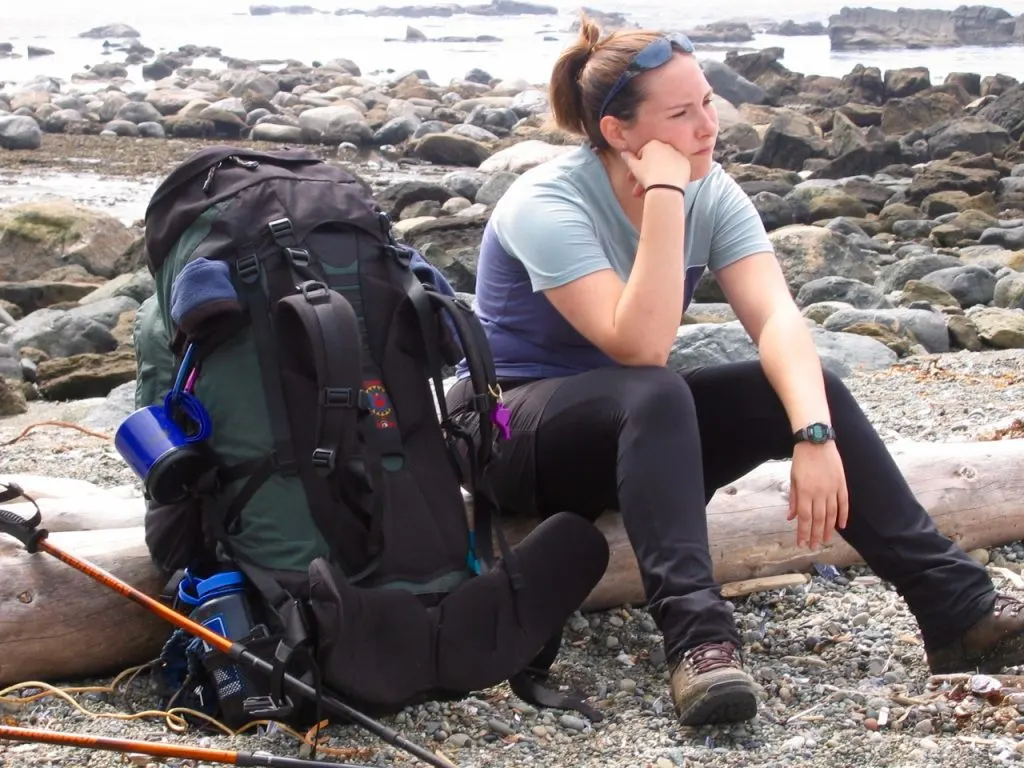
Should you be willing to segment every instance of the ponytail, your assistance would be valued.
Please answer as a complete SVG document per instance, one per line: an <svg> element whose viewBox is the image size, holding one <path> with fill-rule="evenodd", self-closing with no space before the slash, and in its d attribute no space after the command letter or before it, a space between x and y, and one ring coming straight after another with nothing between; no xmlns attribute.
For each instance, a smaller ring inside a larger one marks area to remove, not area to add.
<svg viewBox="0 0 1024 768"><path fill-rule="evenodd" d="M560 55L552 71L549 84L549 100L553 119L556 126L565 132L581 136L587 136L590 119L585 106L583 89L579 80L600 38L600 30L597 24L585 16L581 17L579 35L576 41Z"/></svg>

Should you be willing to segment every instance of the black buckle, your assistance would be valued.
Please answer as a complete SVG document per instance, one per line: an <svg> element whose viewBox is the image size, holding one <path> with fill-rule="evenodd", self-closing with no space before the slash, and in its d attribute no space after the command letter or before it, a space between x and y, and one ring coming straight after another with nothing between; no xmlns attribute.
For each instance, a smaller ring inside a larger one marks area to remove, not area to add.
<svg viewBox="0 0 1024 768"><path fill-rule="evenodd" d="M316 448L312 453L311 458L314 468L332 470L336 467L336 453L334 449Z"/></svg>
<svg viewBox="0 0 1024 768"><path fill-rule="evenodd" d="M236 269L241 280L246 283L251 283L256 281L259 276L259 266L257 258L255 254L248 254L239 258L236 262Z"/></svg>
<svg viewBox="0 0 1024 768"><path fill-rule="evenodd" d="M298 285L297 289L309 304L316 304L329 300L329 290L324 283L314 280L309 280Z"/></svg>
<svg viewBox="0 0 1024 768"><path fill-rule="evenodd" d="M330 387L322 389L320 404L324 407L349 407L353 405L353 396L351 388L331 388Z"/></svg>
<svg viewBox="0 0 1024 768"><path fill-rule="evenodd" d="M255 719L280 720L286 719L294 712L294 705L289 696L285 695L281 703L276 702L271 695L247 697L243 703L243 710L245 714Z"/></svg>
<svg viewBox="0 0 1024 768"><path fill-rule="evenodd" d="M293 266L307 267L310 262L310 255L307 250L300 248L289 248L285 248L285 252Z"/></svg>
<svg viewBox="0 0 1024 768"><path fill-rule="evenodd" d="M290 236L292 233L292 223L287 217L268 222L268 227L272 235L276 240L284 236Z"/></svg>

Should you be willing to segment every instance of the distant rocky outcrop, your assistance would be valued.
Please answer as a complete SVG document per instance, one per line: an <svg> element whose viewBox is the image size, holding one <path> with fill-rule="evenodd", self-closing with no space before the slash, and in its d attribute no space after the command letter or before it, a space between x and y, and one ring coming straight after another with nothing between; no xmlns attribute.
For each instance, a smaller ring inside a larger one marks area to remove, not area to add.
<svg viewBox="0 0 1024 768"><path fill-rule="evenodd" d="M791 20L787 20L782 22L769 24L764 28L763 33L782 36L817 36L827 34L827 29L823 23L819 21L815 21L800 23Z"/></svg>
<svg viewBox="0 0 1024 768"><path fill-rule="evenodd" d="M526 2L519 0L493 0L489 3L463 6L452 3L440 5L384 6L369 9L351 8L341 8L335 11L335 15L364 15L374 17L423 18L428 17L449 17L455 15L472 15L497 17L531 15L558 15L558 10L555 6Z"/></svg>
<svg viewBox="0 0 1024 768"><path fill-rule="evenodd" d="M1015 17L1004 9L983 5L962 5L954 10L914 9L883 10L870 7L845 8L829 18L828 32L832 50L952 47L967 45L982 45L987 46L1021 44L1024 40L1024 16Z"/></svg>
<svg viewBox="0 0 1024 768"><path fill-rule="evenodd" d="M140 37L140 32L127 24L117 23L95 27L79 34L79 38L99 39L112 38L117 39L132 38L136 38Z"/></svg>
<svg viewBox="0 0 1024 768"><path fill-rule="evenodd" d="M300 5L278 6L273 5L259 4L259 5L250 5L249 10L250 15L257 16L262 16L278 14L299 15L310 15L318 13L325 14L331 12L318 9L308 5Z"/></svg>
<svg viewBox="0 0 1024 768"><path fill-rule="evenodd" d="M730 43L748 42L754 39L754 33L749 24L745 22L719 21L686 30L687 36L695 43L721 42Z"/></svg>

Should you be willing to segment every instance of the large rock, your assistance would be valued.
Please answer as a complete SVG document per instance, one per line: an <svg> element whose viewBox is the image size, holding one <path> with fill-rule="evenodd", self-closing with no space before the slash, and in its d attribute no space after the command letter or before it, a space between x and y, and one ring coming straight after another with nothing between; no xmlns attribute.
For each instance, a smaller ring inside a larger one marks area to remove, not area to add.
<svg viewBox="0 0 1024 768"><path fill-rule="evenodd" d="M938 270L922 277L922 282L940 289L955 297L961 307L966 308L976 305L990 303L993 299L997 278L991 271L977 264L968 264Z"/></svg>
<svg viewBox="0 0 1024 768"><path fill-rule="evenodd" d="M679 329L669 357L668 366L676 370L732 362L758 360L758 350L738 320L720 323L683 324ZM897 361L897 355L877 340L852 334L830 332L818 326L811 326L810 330L814 344L824 367L841 377L847 377L856 372L885 369Z"/></svg>
<svg viewBox="0 0 1024 768"><path fill-rule="evenodd" d="M917 255L909 256L890 265L882 267L876 285L884 293L902 290L910 280L920 280L930 273L946 268L960 266L964 264L962 260L950 254L928 253L923 253Z"/></svg>
<svg viewBox="0 0 1024 768"><path fill-rule="evenodd" d="M967 317L976 328L982 341L991 347L1004 349L1017 348L1024 348L1024 310L977 306L967 313Z"/></svg>
<svg viewBox="0 0 1024 768"><path fill-rule="evenodd" d="M801 171L807 159L827 157L828 147L815 123L809 117L787 110L776 114L765 133L762 145L755 154L752 163L774 168L782 168L795 171Z"/></svg>
<svg viewBox="0 0 1024 768"><path fill-rule="evenodd" d="M1000 155L1013 141L1007 130L999 125L976 116L960 118L935 127L940 129L933 131L928 139L929 153L933 159L949 158L954 152L963 151L975 155L991 154Z"/></svg>
<svg viewBox="0 0 1024 768"><path fill-rule="evenodd" d="M951 351L945 316L939 313L928 310L904 308L886 309L858 309L850 308L840 310L830 315L822 324L825 329L833 331L854 331L859 327L882 326L892 333L912 343L921 344L928 353L941 353Z"/></svg>
<svg viewBox="0 0 1024 768"><path fill-rule="evenodd" d="M478 167L491 155L491 150L481 142L451 133L439 133L427 135L418 140L413 148L413 154L419 159L439 165L465 166Z"/></svg>
<svg viewBox="0 0 1024 768"><path fill-rule="evenodd" d="M977 241L983 231L994 226L997 222L993 217L981 210L975 209L966 209L956 214L953 218L933 228L930 234L930 239L938 245L952 247L972 244Z"/></svg>
<svg viewBox="0 0 1024 768"><path fill-rule="evenodd" d="M883 107L880 127L886 135L900 135L909 133L917 129L924 129L936 123L958 117L962 114L962 106L955 96L940 90L928 90L903 98L889 100Z"/></svg>
<svg viewBox="0 0 1024 768"><path fill-rule="evenodd" d="M417 223L403 234L402 239L422 252L431 263L443 272L456 291L475 294L477 266L483 230L488 218L486 214L473 216L448 216Z"/></svg>
<svg viewBox="0 0 1024 768"><path fill-rule="evenodd" d="M44 308L30 314L0 332L0 343L8 343L18 350L26 346L40 350L50 358L67 357L78 354L97 352L103 353L112 351L118 346L109 329L102 324L85 316L77 315L58 309Z"/></svg>
<svg viewBox="0 0 1024 768"><path fill-rule="evenodd" d="M998 307L1010 309L1024 309L1024 274L1014 272L1003 276L996 283L993 296L993 304Z"/></svg>
<svg viewBox="0 0 1024 768"><path fill-rule="evenodd" d="M1000 176L999 170L954 165L945 161L937 161L915 174L910 186L905 191L905 201L914 205L920 204L925 198L937 192L946 191L961 191L973 196L985 192L996 193Z"/></svg>
<svg viewBox="0 0 1024 768"><path fill-rule="evenodd" d="M318 107L304 111L299 117L299 124L304 142L331 145L336 145L346 142L361 145L372 140L373 132L366 123L363 114L354 106L346 104Z"/></svg>
<svg viewBox="0 0 1024 768"><path fill-rule="evenodd" d="M977 117L1000 126L1005 129L1014 140L1020 140L1024 132L1024 83L1014 87L1001 94L994 100L980 109L977 113Z"/></svg>
<svg viewBox="0 0 1024 768"><path fill-rule="evenodd" d="M0 375L0 417L24 414L28 411L28 407L25 396L20 386L16 380L6 379Z"/></svg>
<svg viewBox="0 0 1024 768"><path fill-rule="evenodd" d="M399 219L406 208L416 203L431 201L442 204L453 196L452 190L443 185L427 181L415 180L393 183L376 196L381 206L385 208L393 218Z"/></svg>
<svg viewBox="0 0 1024 768"><path fill-rule="evenodd" d="M529 169L553 159L575 148L571 145L556 145L534 139L529 139L518 143L501 150L488 157L479 166L480 172L493 173L501 171L519 174Z"/></svg>
<svg viewBox="0 0 1024 768"><path fill-rule="evenodd" d="M815 279L833 276L839 276L867 282L874 282L874 271L866 261L866 256L861 250L849 244L845 236L823 227L796 224L778 228L768 234L774 247L791 292L795 296L805 284Z"/></svg>
<svg viewBox="0 0 1024 768"><path fill-rule="evenodd" d="M19 204L0 210L0 273L9 282L22 282L35 279L49 269L70 264L78 264L94 275L111 278L125 271L128 265L124 257L134 240L132 233L121 221L102 211L79 206L68 200L49 200Z"/></svg>
<svg viewBox="0 0 1024 768"><path fill-rule="evenodd" d="M2 115L0 119L0 148L10 150L25 150L38 149L42 142L42 131L39 125L33 118L23 115Z"/></svg>
<svg viewBox="0 0 1024 768"><path fill-rule="evenodd" d="M136 375L136 361L132 347L122 347L109 354L83 354L41 361L38 366L38 386L43 396L50 400L68 400L107 396L115 387L133 380Z"/></svg>
<svg viewBox="0 0 1024 768"><path fill-rule="evenodd" d="M838 276L828 276L809 281L800 288L795 299L797 306L803 308L815 303L826 301L846 303L856 308L866 309L887 308L892 306L891 301L876 287L862 281Z"/></svg>
<svg viewBox="0 0 1024 768"><path fill-rule="evenodd" d="M700 65L706 78L716 94L721 96L734 106L738 106L745 103L758 104L764 104L769 103L770 99L761 87L747 79L728 65L714 60L702 59Z"/></svg>
<svg viewBox="0 0 1024 768"><path fill-rule="evenodd" d="M32 280L23 282L0 282L0 298L19 307L25 316L38 309L61 303L77 301L96 290L96 285L92 283L39 280Z"/></svg>

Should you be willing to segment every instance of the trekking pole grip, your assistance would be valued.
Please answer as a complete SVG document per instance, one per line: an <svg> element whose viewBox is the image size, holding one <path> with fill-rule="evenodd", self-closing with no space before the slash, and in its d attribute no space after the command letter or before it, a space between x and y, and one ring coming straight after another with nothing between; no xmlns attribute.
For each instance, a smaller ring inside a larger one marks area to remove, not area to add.
<svg viewBox="0 0 1024 768"><path fill-rule="evenodd" d="M33 554L38 551L38 542L48 536L48 530L36 528L42 519L38 509L31 519L26 519L7 509L0 508L0 533L7 534L17 539L26 547L27 551Z"/></svg>

